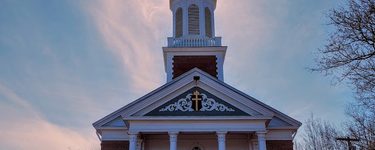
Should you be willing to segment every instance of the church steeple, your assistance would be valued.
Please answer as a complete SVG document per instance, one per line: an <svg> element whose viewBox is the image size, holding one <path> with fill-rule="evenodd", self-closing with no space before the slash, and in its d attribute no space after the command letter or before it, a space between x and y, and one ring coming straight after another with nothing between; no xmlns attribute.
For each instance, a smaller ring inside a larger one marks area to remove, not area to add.
<svg viewBox="0 0 375 150"><path fill-rule="evenodd" d="M190 0L170 0L171 9L173 14L173 18L174 36L172 36L176 38L187 37L205 37L210 38L214 37L215 33L214 28L214 11L216 7L216 0L194 0L196 1Z"/></svg>
<svg viewBox="0 0 375 150"><path fill-rule="evenodd" d="M221 45L221 37L216 37L215 35L214 12L217 1L215 0L170 0L170 6L173 16L173 37L168 37L168 46L163 48L166 72L167 74L167 81L170 81L182 74L196 67L221 80L223 80L223 64L227 47Z"/></svg>

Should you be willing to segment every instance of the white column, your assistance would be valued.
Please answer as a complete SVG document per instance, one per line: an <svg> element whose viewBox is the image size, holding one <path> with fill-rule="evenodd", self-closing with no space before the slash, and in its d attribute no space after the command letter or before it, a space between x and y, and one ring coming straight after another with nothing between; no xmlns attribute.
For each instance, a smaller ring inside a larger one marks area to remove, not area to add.
<svg viewBox="0 0 375 150"><path fill-rule="evenodd" d="M223 72L223 68L224 56L221 54L217 54L216 57L216 65L217 69L218 77L219 80L224 81Z"/></svg>
<svg viewBox="0 0 375 150"><path fill-rule="evenodd" d="M175 38L176 36L176 19L177 21L176 17L176 13L177 9L174 7L172 11L173 15L173 36L171 36Z"/></svg>
<svg viewBox="0 0 375 150"><path fill-rule="evenodd" d="M258 142L258 144L259 150L267 150L266 146L266 142L265 135L266 137L266 132L257 132Z"/></svg>
<svg viewBox="0 0 375 150"><path fill-rule="evenodd" d="M137 143L138 133L128 133L129 135L129 150L136 150L137 146Z"/></svg>
<svg viewBox="0 0 375 150"><path fill-rule="evenodd" d="M200 5L199 8L199 21L200 35L201 37L205 37L206 36L205 25L205 7L202 6L204 5Z"/></svg>
<svg viewBox="0 0 375 150"><path fill-rule="evenodd" d="M183 9L183 36L187 36L188 34L188 10L189 4L187 3L185 3Z"/></svg>
<svg viewBox="0 0 375 150"><path fill-rule="evenodd" d="M225 137L227 132L225 131L219 131L221 132L217 132L218 140L218 150L225 150L226 148L226 137Z"/></svg>
<svg viewBox="0 0 375 150"><path fill-rule="evenodd" d="M167 76L167 82L172 81L173 77L173 57L175 57L171 54L167 54L166 63L165 67Z"/></svg>
<svg viewBox="0 0 375 150"><path fill-rule="evenodd" d="M168 132L169 136L170 144L170 150L177 150L177 140L178 132Z"/></svg>
<svg viewBox="0 0 375 150"><path fill-rule="evenodd" d="M212 10L211 13L211 23L212 27L211 25L212 31L212 37L215 37L216 33L215 35L215 25L214 14L214 10Z"/></svg>

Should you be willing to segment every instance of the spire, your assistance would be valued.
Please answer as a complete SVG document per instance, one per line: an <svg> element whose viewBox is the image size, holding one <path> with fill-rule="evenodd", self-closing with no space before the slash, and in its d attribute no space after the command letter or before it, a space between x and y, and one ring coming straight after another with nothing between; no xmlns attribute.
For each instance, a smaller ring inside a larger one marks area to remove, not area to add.
<svg viewBox="0 0 375 150"><path fill-rule="evenodd" d="M170 81L193 68L198 68L219 79L219 80L223 80L223 64L227 47L221 45L221 37L216 37L215 33L214 12L216 8L217 0L170 0L170 6L173 16L173 36L168 38L168 46L163 48L164 57L167 76L167 81Z"/></svg>

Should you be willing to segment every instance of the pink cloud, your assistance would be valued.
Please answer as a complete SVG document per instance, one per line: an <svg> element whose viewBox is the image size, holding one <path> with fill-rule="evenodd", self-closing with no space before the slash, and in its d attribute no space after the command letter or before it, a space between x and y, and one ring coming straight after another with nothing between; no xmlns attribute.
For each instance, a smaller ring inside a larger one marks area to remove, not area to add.
<svg viewBox="0 0 375 150"><path fill-rule="evenodd" d="M129 0L125 1L121 0L107 0L105 1L95 1L94 3L90 3L87 10L92 17L100 34L110 50L117 56L124 66L124 73L126 77L128 77L134 92L141 91L149 91L161 84L164 72L162 66L162 56L161 43L157 43L161 37L166 40L166 36L162 36L160 31L160 25L170 23L164 19L170 17L168 5L168 1L164 0Z"/></svg>
<svg viewBox="0 0 375 150"><path fill-rule="evenodd" d="M62 149L66 150L67 149L75 150L82 149L99 149L98 141L94 135L83 133L54 124L43 118L38 111L34 109L30 103L18 95L13 91L4 85L0 84L0 120L1 118L0 127L2 129L0 132L0 149L10 149L14 150L31 149L45 150L56 149L54 150ZM93 132L90 134L94 134L94 130Z"/></svg>

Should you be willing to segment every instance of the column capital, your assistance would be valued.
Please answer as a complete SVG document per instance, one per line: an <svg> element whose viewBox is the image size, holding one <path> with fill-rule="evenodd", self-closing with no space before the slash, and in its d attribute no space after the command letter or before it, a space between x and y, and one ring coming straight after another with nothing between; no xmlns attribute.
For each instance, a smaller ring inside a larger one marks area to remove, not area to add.
<svg viewBox="0 0 375 150"><path fill-rule="evenodd" d="M179 132L177 131L170 131L168 132L169 136L170 146L170 150L177 150L177 137Z"/></svg>
<svg viewBox="0 0 375 150"><path fill-rule="evenodd" d="M218 136L221 135L226 135L227 133L227 131L216 131L216 133Z"/></svg>
<svg viewBox="0 0 375 150"><path fill-rule="evenodd" d="M225 137L227 133L227 131L217 131L216 133L218 137L218 142L225 142L226 138Z"/></svg>
<svg viewBox="0 0 375 150"><path fill-rule="evenodd" d="M134 134L130 134L132 135L129 135L129 140L130 142L135 141L137 141L138 135Z"/></svg>
<svg viewBox="0 0 375 150"><path fill-rule="evenodd" d="M128 133L127 131L128 135L138 135L140 133L137 131L128 131Z"/></svg>
<svg viewBox="0 0 375 150"><path fill-rule="evenodd" d="M129 150L136 150L137 146L138 132L128 132L129 138Z"/></svg>
<svg viewBox="0 0 375 150"><path fill-rule="evenodd" d="M128 132L129 138L129 142L133 141L137 141L138 136L139 132Z"/></svg>
<svg viewBox="0 0 375 150"><path fill-rule="evenodd" d="M225 144L227 131L216 131L216 132L218 139L218 150L225 150L226 148Z"/></svg>
<svg viewBox="0 0 375 150"><path fill-rule="evenodd" d="M267 131L259 131L257 132L256 132L258 139L258 144L259 150L267 150L266 145L266 135Z"/></svg>
<svg viewBox="0 0 375 150"><path fill-rule="evenodd" d="M258 137L261 136L261 137L265 137L265 136L267 133L267 131L257 131L256 133Z"/></svg>
<svg viewBox="0 0 375 150"><path fill-rule="evenodd" d="M171 135L178 135L179 133L179 131L168 131L168 134Z"/></svg>
<svg viewBox="0 0 375 150"><path fill-rule="evenodd" d="M170 131L172 132L168 132L169 136L170 142L177 142L177 137L179 132L175 131Z"/></svg>

